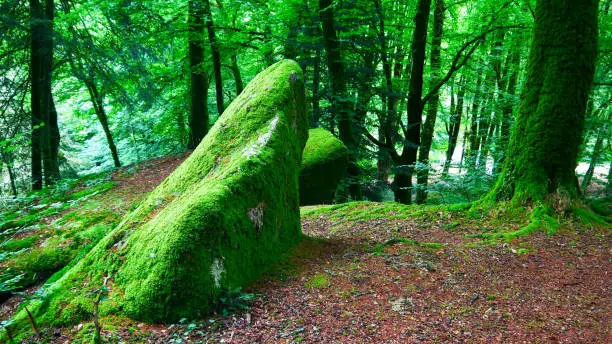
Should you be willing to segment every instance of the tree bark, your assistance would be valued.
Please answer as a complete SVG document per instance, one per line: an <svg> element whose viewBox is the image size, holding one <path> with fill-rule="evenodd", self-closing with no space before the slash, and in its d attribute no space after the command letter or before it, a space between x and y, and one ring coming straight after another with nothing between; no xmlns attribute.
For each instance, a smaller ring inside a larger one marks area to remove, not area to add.
<svg viewBox="0 0 612 344"><path fill-rule="evenodd" d="M204 23L203 6L201 0L190 0L188 4L189 8L188 18L189 28L189 56L191 79L191 112L189 120L190 133L190 137L188 145L188 149L195 149L202 139L206 134L208 130L208 109L207 105L208 89L208 76L203 67L203 42L202 38Z"/></svg>
<svg viewBox="0 0 612 344"><path fill-rule="evenodd" d="M236 89L236 96L237 96L243 91L244 87L242 78L239 66L238 67L237 56L236 54L232 54L230 57L230 69L234 78Z"/></svg>
<svg viewBox="0 0 612 344"><path fill-rule="evenodd" d="M362 199L362 193L359 181L359 169L357 165L357 142L353 128L354 115L353 106L347 94L346 81L344 65L341 54L341 47L335 29L334 11L331 0L319 0L319 6L323 38L325 48L327 55L327 62L331 87L332 99L332 107L335 112L338 119L338 126L340 138L349 150L349 161L347 169L347 178L349 192L353 199L358 200Z"/></svg>
<svg viewBox="0 0 612 344"><path fill-rule="evenodd" d="M429 155L432 143L435 125L437 117L439 98L439 91L436 90L428 102L428 109L425 121L421 135L421 143L419 148L418 159L420 167L417 171L417 183L416 202L420 204L424 203L427 197L427 190L430 164L429 163ZM441 44L443 32L444 17L445 5L443 0L434 0L434 12L433 33L431 47L430 63L431 69L431 86L434 87L439 81L441 65Z"/></svg>
<svg viewBox="0 0 612 344"><path fill-rule="evenodd" d="M589 165L582 182L581 187L584 194L587 188L590 184L596 167L599 161L602 151L604 140L606 137L610 137L610 132L608 129L608 122L607 120L603 127L600 128L598 133L594 147L591 155L591 159Z"/></svg>
<svg viewBox="0 0 612 344"><path fill-rule="evenodd" d="M543 202L565 208L571 205L571 201L581 196L574 170L577 164L578 151L582 138L587 100L593 79L597 49L598 0L537 0L534 33L531 45L526 79L516 122L509 144L507 158L498 181L489 196L496 200L510 200L514 203L526 204Z"/></svg>
<svg viewBox="0 0 612 344"><path fill-rule="evenodd" d="M510 130L512 123L512 116L514 105L514 101L520 66L520 51L514 49L511 54L510 62L512 70L508 78L508 83L505 92L503 92L503 100L501 106L502 116L500 125L500 129L497 152L495 157L494 168L494 174L500 174L506 154L510 134Z"/></svg>
<svg viewBox="0 0 612 344"><path fill-rule="evenodd" d="M108 122L108 118L105 111L104 107L104 103L103 96L99 92L96 85L92 74L89 79L84 80L87 88L97 117L104 131L107 142L115 167L117 168L121 167L117 149L112 136Z"/></svg>
<svg viewBox="0 0 612 344"><path fill-rule="evenodd" d="M204 17L208 35L213 61L213 67L215 83L215 87L217 110L219 115L223 114L224 108L223 84L221 72L221 61L218 41L217 41L214 29L211 9L210 4L210 0L204 0L203 4L204 6Z"/></svg>
<svg viewBox="0 0 612 344"><path fill-rule="evenodd" d="M31 123L32 127L31 142L31 186L33 190L41 190L43 185L43 176L42 153L41 149L42 141L42 125L43 117L42 110L43 87L44 79L43 64L44 54L42 53L43 45L43 28L40 22L43 18L43 10L39 0L29 0L30 10L31 28L30 67L31 89Z"/></svg>
<svg viewBox="0 0 612 344"><path fill-rule="evenodd" d="M420 143L421 119L423 110L422 103L423 76L425 56L425 48L427 40L427 30L431 0L419 0L414 20L415 26L413 33L411 46L412 58L412 64L408 94L407 109L408 124L405 133L405 141L400 159L394 159L395 165L395 177L393 185L393 189L396 201L401 203L408 204L412 203L412 178L414 170L414 166L417 160L417 154Z"/></svg>
<svg viewBox="0 0 612 344"><path fill-rule="evenodd" d="M459 86L460 88L457 94L457 103L453 111L450 116L449 125L449 142L446 154L446 158L443 169L443 174L447 175L452 161L452 157L456 148L460 129L464 103L465 89L465 77L462 75L459 82Z"/></svg>

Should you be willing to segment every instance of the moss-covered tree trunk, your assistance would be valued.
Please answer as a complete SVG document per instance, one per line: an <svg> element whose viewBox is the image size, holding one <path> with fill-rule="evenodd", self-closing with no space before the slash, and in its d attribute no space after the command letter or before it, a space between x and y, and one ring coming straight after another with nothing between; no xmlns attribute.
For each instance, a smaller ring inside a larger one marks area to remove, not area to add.
<svg viewBox="0 0 612 344"><path fill-rule="evenodd" d="M501 174L489 197L499 200L511 200L516 203L546 202L552 204L554 199L561 200L563 204L580 195L577 179L574 171L577 163L578 149L581 142L587 101L593 78L597 51L597 20L598 0L537 0L535 26L527 69L527 74L516 122L509 144L507 157Z"/></svg>

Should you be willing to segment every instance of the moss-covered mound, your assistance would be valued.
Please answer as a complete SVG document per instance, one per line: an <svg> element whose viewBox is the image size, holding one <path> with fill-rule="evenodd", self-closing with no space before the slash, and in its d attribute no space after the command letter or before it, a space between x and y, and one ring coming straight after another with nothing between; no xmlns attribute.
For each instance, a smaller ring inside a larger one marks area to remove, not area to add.
<svg viewBox="0 0 612 344"><path fill-rule="evenodd" d="M99 303L99 315L119 314L146 321L172 321L183 317L192 318L209 312L217 297L256 278L283 253L298 242L302 237L299 218L298 185L299 164L307 137L307 123L304 106L304 91L300 67L293 61L282 61L261 72L225 111L190 157L165 180L131 213L78 263L53 277L56 281L46 287L40 299L32 301L28 306L39 323L54 325L73 323L92 316L94 301L101 290L108 289L108 296ZM29 326L26 313L22 310L12 322L17 331Z"/></svg>
<svg viewBox="0 0 612 344"><path fill-rule="evenodd" d="M334 198L334 194L341 179L343 178L348 160L348 149L342 142L325 129L318 129L309 130L309 137L303 152L302 167L299 180L300 190L300 205L306 205L332 203Z"/></svg>

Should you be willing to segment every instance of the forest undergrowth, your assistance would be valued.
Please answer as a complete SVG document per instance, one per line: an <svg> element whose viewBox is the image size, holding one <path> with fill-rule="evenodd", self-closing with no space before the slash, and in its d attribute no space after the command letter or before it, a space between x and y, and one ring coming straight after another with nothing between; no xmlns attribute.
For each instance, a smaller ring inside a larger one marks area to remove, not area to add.
<svg viewBox="0 0 612 344"><path fill-rule="evenodd" d="M611 265L609 224L578 216L556 217L554 231L541 225L526 232L533 220L532 210L498 204L497 208L478 208L469 204L428 206L391 203L353 202L339 205L302 207L302 230L307 236L283 261L257 282L242 290L228 290L220 300L214 315L201 319L183 319L175 324L146 324L123 318L109 317L100 319L102 340L109 342L185 343L190 342L321 342L325 343L408 342L586 342L601 343L609 341L609 316L612 312L608 284ZM123 168L112 174L80 179L64 191L21 204L17 218L3 217L2 228L1 264L30 279L25 284L3 299L0 316L3 326L10 325L10 318L24 300L36 297L36 292L49 276L54 279L96 241L97 235L84 235L96 228L102 235L172 171L185 156L170 156ZM28 340L32 342L90 342L95 332L95 325L90 320L68 328L39 329L39 336L33 334ZM39 275L31 264L33 256L49 258L46 275Z"/></svg>

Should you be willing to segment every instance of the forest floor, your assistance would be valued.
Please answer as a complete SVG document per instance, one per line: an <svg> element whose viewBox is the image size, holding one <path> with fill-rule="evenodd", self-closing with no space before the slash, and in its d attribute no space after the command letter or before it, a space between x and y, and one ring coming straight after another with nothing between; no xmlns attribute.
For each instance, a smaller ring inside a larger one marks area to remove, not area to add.
<svg viewBox="0 0 612 344"><path fill-rule="evenodd" d="M491 238L481 234L508 233L522 228L529 222L527 214L502 209L483 211L447 206L404 206L393 203L356 202L341 205L302 207L302 227L306 237L282 262L256 283L224 299L217 314L204 319L184 319L177 324L146 324L120 318L102 318L103 338L109 342L169 343L210 342L240 343L247 342L285 343L309 342L332 343L558 343L610 343L612 300L609 288L612 265L610 226L591 226L575 219L559 219L561 225L552 236L542 230L510 240ZM126 212L176 167L184 157L156 159L127 172L124 168L110 177L115 183L111 189L91 199L115 199L119 216ZM47 341L57 343L89 341L93 330L92 323L82 323L70 328L47 329ZM12 296L0 306L0 320L8 320L23 296ZM71 210L40 220L49 226Z"/></svg>

